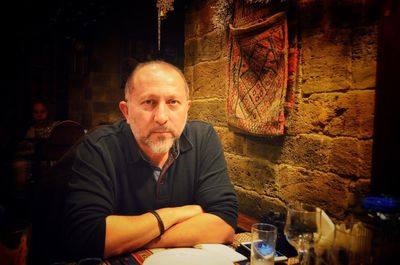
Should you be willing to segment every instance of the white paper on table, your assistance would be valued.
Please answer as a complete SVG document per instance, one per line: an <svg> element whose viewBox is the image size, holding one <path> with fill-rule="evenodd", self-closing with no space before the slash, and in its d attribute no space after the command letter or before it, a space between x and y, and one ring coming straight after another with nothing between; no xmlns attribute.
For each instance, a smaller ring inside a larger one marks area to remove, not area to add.
<svg viewBox="0 0 400 265"><path fill-rule="evenodd" d="M232 248L226 245L222 244L200 244L193 246L196 248L201 249L212 252L215 254L222 255L226 257L233 262L237 262L247 260L247 258L243 255L237 252Z"/></svg>

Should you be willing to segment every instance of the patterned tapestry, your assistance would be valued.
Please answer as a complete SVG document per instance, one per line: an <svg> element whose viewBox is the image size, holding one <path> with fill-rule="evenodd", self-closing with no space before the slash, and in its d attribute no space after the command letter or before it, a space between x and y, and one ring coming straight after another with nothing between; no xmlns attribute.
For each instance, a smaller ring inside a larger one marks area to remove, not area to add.
<svg viewBox="0 0 400 265"><path fill-rule="evenodd" d="M228 124L239 130L248 134L257 136L280 135L284 134L285 108L293 105L293 76L288 76L296 71L297 61L289 66L288 30L285 12L281 12L257 24L235 28L230 26L230 47L228 77L229 82L228 86L227 107Z"/></svg>

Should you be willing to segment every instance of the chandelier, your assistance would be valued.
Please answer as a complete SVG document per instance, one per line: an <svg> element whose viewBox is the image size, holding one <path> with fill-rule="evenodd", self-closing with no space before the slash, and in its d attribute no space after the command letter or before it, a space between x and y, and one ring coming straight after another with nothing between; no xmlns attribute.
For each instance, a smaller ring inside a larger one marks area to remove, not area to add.
<svg viewBox="0 0 400 265"><path fill-rule="evenodd" d="M156 6L158 10L158 52L160 52L161 46L161 20L166 18L168 11L170 11L174 10L173 4L174 2L174 0L157 0L157 2Z"/></svg>

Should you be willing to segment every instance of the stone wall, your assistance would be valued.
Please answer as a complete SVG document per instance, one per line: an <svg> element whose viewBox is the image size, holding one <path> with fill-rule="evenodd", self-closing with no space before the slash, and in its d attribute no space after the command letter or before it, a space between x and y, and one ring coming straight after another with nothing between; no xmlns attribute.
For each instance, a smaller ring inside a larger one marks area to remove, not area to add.
<svg viewBox="0 0 400 265"><path fill-rule="evenodd" d="M226 115L228 30L217 30L212 21L215 1L207 0L195 0L188 4L185 20L185 74L189 82L193 104L188 118L208 121L214 125L221 138L229 168L229 173L238 195L240 210L255 217L260 217L269 210L282 210L286 203L297 200L319 205L335 218L343 219L356 200L370 190L375 91L377 40L377 21L371 13L373 8L358 1L340 1L343 6L333 6L332 1L297 1L297 18L300 41L299 79L296 89L296 100L295 107L288 119L285 128L285 135L278 137L253 137L231 131L227 124Z"/></svg>
<svg viewBox="0 0 400 265"><path fill-rule="evenodd" d="M92 46L88 55L88 60L90 71L71 74L69 82L70 86L69 92L70 94L69 107L70 119L80 122L85 128L90 129L101 124L112 123L123 117L118 108L118 104L124 97L123 89L121 87L120 59L121 51L121 37L111 34L101 38L101 41L94 41ZM74 56L80 56L76 52ZM82 53L86 53L83 49Z"/></svg>

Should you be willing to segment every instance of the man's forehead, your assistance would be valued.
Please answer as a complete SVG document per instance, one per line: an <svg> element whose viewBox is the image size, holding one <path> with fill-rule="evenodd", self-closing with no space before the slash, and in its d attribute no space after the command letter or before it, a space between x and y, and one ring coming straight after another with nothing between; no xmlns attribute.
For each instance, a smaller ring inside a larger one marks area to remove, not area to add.
<svg viewBox="0 0 400 265"><path fill-rule="evenodd" d="M180 77L180 74L171 66L167 64L155 63L151 64L149 64L144 66L138 70L135 76L135 79L140 79L148 77L152 77L163 76L166 74L177 77Z"/></svg>
<svg viewBox="0 0 400 265"><path fill-rule="evenodd" d="M185 82L181 75L174 69L170 67L163 67L165 66L160 67L150 68L152 66L145 66L137 72L133 80L133 88L132 92L135 91L135 88L139 88L143 86L147 87L148 86L163 86L168 87L172 86L177 88L180 87L185 91Z"/></svg>
<svg viewBox="0 0 400 265"><path fill-rule="evenodd" d="M125 96L127 100L131 95L135 94L136 90L142 90L141 87L146 89L151 87L160 88L163 86L168 87L182 88L187 99L189 99L189 92L185 77L181 71L173 65L163 62L156 61L140 65L136 68L130 80L127 84L125 88Z"/></svg>

